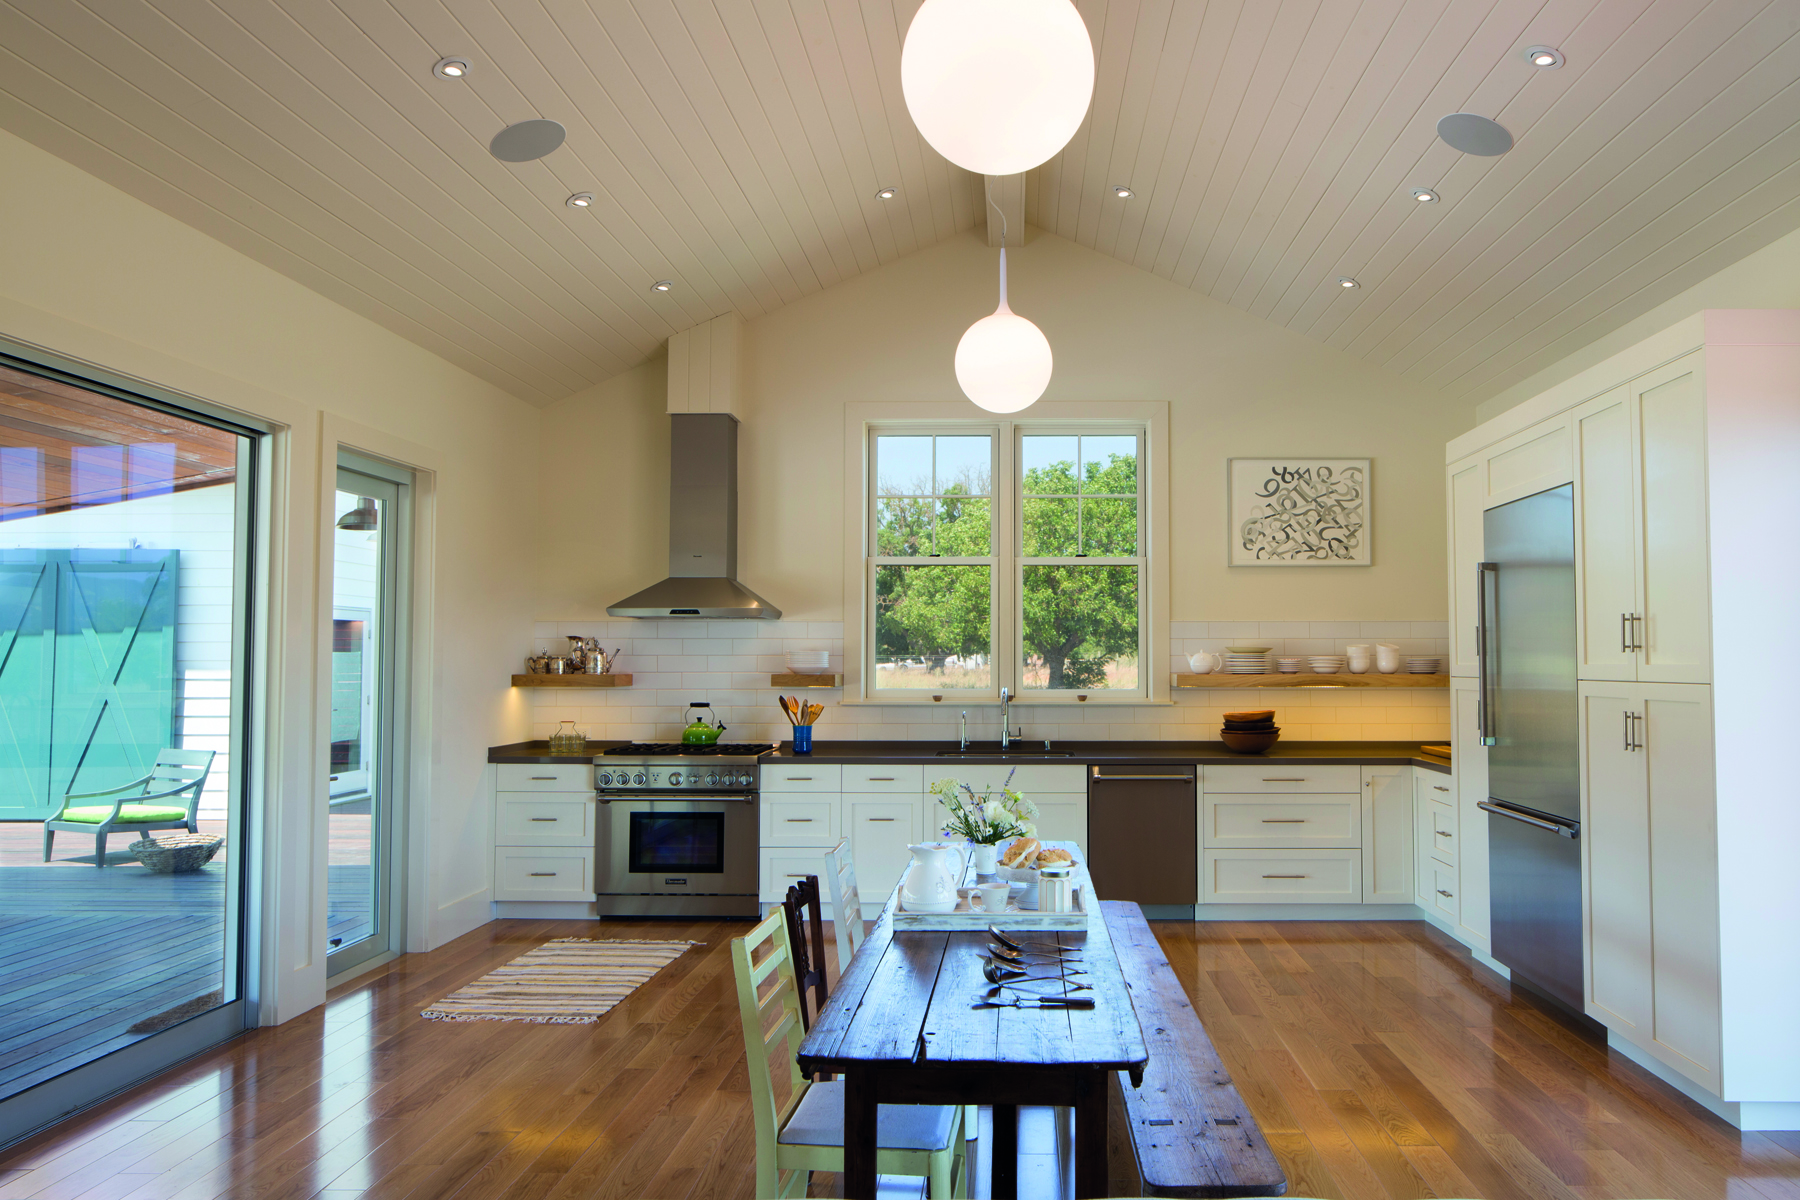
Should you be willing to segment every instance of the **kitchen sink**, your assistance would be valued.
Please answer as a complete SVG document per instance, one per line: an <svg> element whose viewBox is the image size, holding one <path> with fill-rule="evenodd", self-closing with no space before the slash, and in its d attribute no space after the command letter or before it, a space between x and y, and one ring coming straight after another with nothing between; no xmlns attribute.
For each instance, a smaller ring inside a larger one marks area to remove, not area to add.
<svg viewBox="0 0 1800 1200"><path fill-rule="evenodd" d="M1032 758L1073 758L1073 751L1044 749L1004 749L994 746L988 748L954 749L940 750L935 753L939 757Z"/></svg>

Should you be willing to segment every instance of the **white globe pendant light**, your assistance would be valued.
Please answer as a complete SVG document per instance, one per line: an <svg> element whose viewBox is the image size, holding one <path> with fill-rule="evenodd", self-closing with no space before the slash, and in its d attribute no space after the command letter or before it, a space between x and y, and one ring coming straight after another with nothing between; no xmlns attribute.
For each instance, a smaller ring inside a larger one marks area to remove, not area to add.
<svg viewBox="0 0 1800 1200"><path fill-rule="evenodd" d="M909 112L928 143L951 162L977 174L1002 176L1024 172L1048 160L1066 145L1086 115L1094 88L1095 66L1092 42L1083 20L1069 0L924 0L909 28L902 51L902 88Z"/></svg>
<svg viewBox="0 0 1800 1200"><path fill-rule="evenodd" d="M960 386L975 405L994 413L1018 412L1032 404L1043 394L1053 373L1053 355L1047 339L1034 323L1012 312L1008 306L1004 233L1000 254L999 305L994 313L973 323L960 340L955 355L955 371Z"/></svg>

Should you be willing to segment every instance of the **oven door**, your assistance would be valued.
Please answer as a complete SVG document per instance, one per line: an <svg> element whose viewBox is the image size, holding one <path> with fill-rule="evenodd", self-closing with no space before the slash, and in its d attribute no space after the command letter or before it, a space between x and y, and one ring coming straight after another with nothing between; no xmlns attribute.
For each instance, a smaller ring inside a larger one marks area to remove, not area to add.
<svg viewBox="0 0 1800 1200"><path fill-rule="evenodd" d="M601 894L650 895L755 895L757 888L758 827L754 794L683 795L667 798L600 796L603 816L599 824L596 891Z"/></svg>

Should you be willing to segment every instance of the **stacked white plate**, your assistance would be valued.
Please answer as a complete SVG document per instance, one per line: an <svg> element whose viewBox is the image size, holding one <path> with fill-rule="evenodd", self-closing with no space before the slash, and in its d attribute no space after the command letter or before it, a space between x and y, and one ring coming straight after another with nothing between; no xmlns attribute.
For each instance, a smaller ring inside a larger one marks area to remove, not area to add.
<svg viewBox="0 0 1800 1200"><path fill-rule="evenodd" d="M1408 657L1405 661L1405 668L1407 673L1420 674L1436 674L1440 672L1441 664L1441 659L1437 657Z"/></svg>
<svg viewBox="0 0 1800 1200"><path fill-rule="evenodd" d="M1345 656L1330 655L1308 656L1307 662L1314 673L1327 674L1340 673L1346 664Z"/></svg>
<svg viewBox="0 0 1800 1200"><path fill-rule="evenodd" d="M829 650L791 650L786 655L790 671L798 674L815 673L822 673L828 670L830 663Z"/></svg>
<svg viewBox="0 0 1800 1200"><path fill-rule="evenodd" d="M1278 657L1276 660L1278 672L1285 674L1299 673L1305 660L1298 657Z"/></svg>
<svg viewBox="0 0 1800 1200"><path fill-rule="evenodd" d="M1239 674L1263 674L1268 672L1268 657L1266 652L1258 653L1247 653L1227 652L1224 657L1226 670L1230 673Z"/></svg>

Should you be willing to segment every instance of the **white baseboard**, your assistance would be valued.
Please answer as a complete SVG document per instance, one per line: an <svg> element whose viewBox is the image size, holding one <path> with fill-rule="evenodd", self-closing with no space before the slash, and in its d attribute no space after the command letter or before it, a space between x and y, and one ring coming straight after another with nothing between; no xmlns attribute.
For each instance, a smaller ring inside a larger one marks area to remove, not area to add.
<svg viewBox="0 0 1800 1200"><path fill-rule="evenodd" d="M1194 919L1198 921L1249 921L1264 922L1287 921L1377 921L1418 920L1423 917L1419 906L1406 904L1233 904L1197 904Z"/></svg>
<svg viewBox="0 0 1800 1200"><path fill-rule="evenodd" d="M599 920L595 902L493 902L491 919L502 919Z"/></svg>
<svg viewBox="0 0 1800 1200"><path fill-rule="evenodd" d="M1607 1047L1635 1063L1690 1099L1738 1129L1748 1131L1771 1130L1800 1130L1800 1102L1727 1101L1710 1093L1649 1053L1608 1030Z"/></svg>

